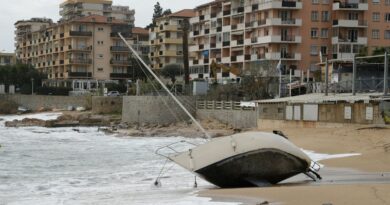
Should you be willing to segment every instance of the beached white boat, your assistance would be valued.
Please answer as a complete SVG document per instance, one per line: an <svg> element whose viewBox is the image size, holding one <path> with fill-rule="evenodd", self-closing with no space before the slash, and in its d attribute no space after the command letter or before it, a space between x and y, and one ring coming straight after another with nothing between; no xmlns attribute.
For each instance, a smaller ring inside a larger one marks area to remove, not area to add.
<svg viewBox="0 0 390 205"><path fill-rule="evenodd" d="M196 146L188 151L179 153L175 151L175 144L160 148L157 153L162 155L188 170L194 172L204 179L217 186L226 188L262 186L271 184L275 184L298 174L303 173L314 179L318 176L311 166L312 160L299 148L282 136L273 133L259 132L246 132L236 134L231 136L215 138L204 144ZM164 149L173 150L175 154L166 155L162 154Z"/></svg>
<svg viewBox="0 0 390 205"><path fill-rule="evenodd" d="M166 87L121 35L122 34L118 34L137 58L148 70L168 93L188 115L193 121L205 134L209 139L206 143L199 145L195 145L187 151L183 152L177 152L174 146L180 143L187 143L183 141L159 148L156 153L163 156L188 170L197 174L214 185L225 188L260 186L270 184L274 184L301 173L303 173L314 179L321 178L312 167L312 161L303 151L288 140L282 133L248 132L241 133L230 136L211 139L209 135L181 103ZM170 150L171 154L163 154L163 150Z"/></svg>

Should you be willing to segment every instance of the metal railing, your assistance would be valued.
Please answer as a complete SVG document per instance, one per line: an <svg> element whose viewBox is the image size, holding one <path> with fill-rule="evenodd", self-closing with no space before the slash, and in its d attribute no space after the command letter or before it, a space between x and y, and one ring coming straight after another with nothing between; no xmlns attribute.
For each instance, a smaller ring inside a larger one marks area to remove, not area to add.
<svg viewBox="0 0 390 205"><path fill-rule="evenodd" d="M252 110L253 112L254 108L252 107L247 107L241 106L241 102L229 101L197 101L196 104L196 108L198 109L217 110L245 110L249 111Z"/></svg>

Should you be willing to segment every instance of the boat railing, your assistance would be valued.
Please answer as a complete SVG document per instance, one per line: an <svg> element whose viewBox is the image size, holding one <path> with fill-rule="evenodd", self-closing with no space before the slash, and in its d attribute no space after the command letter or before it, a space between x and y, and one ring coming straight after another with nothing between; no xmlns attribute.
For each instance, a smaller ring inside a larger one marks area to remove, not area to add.
<svg viewBox="0 0 390 205"><path fill-rule="evenodd" d="M173 156L172 155L181 153L183 151L178 151L177 148L179 146L187 146L194 147L199 145L185 140L180 140L182 141L175 142L161 147L156 150L155 153L156 154L165 158L170 159L169 156Z"/></svg>

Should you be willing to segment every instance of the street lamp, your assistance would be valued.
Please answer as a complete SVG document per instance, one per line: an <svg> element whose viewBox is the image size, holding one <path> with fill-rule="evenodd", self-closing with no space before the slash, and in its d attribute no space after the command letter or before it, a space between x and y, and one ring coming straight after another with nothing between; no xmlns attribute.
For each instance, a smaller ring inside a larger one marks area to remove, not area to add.
<svg viewBox="0 0 390 205"><path fill-rule="evenodd" d="M32 94L33 96L34 90L34 78L31 78L32 88L31 96Z"/></svg>

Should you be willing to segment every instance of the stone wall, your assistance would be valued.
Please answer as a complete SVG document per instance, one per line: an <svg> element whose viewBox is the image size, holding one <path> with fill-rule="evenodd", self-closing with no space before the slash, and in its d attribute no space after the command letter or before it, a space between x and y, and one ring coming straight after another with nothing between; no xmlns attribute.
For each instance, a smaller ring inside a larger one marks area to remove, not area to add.
<svg viewBox="0 0 390 205"><path fill-rule="evenodd" d="M167 96L126 96L123 97L122 120L123 122L132 123L138 123L169 124L177 122L181 122L190 119L180 107L174 101L171 97ZM195 115L195 111L196 99L193 97L179 97L179 99L191 113L193 115Z"/></svg>
<svg viewBox="0 0 390 205"><path fill-rule="evenodd" d="M257 126L257 111L255 110L242 110L214 109L197 109L196 115L198 119L204 120L207 119L213 119L217 120L222 123L224 123L236 129L252 128L256 128Z"/></svg>
<svg viewBox="0 0 390 205"><path fill-rule="evenodd" d="M121 97L107 97L93 96L92 99L92 112L95 114L121 114L122 112L123 102L123 98Z"/></svg>
<svg viewBox="0 0 390 205"><path fill-rule="evenodd" d="M76 97L64 96L55 96L33 95L21 95L0 95L0 98L6 99L12 101L16 103L20 106L33 110L38 110L43 108L48 109L66 109L70 106L77 107L84 107L87 109L91 109L91 96L80 96Z"/></svg>

